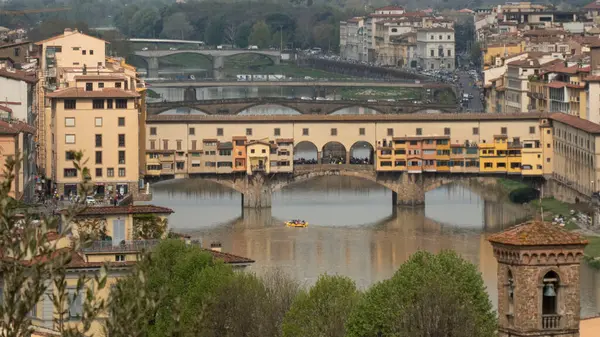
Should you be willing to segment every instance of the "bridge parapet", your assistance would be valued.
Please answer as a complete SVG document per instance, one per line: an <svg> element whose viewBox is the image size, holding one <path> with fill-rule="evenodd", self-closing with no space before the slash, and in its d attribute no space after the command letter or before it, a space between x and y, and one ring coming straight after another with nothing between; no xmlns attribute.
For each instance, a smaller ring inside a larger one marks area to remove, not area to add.
<svg viewBox="0 0 600 337"><path fill-rule="evenodd" d="M320 172L325 171L337 171L358 172L375 172L375 165L346 164L304 164L300 165L294 165L294 175L303 174L318 171Z"/></svg>

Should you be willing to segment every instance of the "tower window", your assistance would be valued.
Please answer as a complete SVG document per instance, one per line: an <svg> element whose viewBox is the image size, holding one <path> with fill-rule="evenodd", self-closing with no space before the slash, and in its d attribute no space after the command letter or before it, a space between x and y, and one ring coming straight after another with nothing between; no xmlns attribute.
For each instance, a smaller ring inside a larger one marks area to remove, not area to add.
<svg viewBox="0 0 600 337"><path fill-rule="evenodd" d="M559 280L558 275L554 271L550 271L544 276L543 281L543 286L542 290L543 294L542 309L542 315L557 315L557 300Z"/></svg>
<svg viewBox="0 0 600 337"><path fill-rule="evenodd" d="M509 269L508 274L507 284L508 290L507 288L508 314L512 315L514 311L514 292L515 290L514 279L511 271Z"/></svg>

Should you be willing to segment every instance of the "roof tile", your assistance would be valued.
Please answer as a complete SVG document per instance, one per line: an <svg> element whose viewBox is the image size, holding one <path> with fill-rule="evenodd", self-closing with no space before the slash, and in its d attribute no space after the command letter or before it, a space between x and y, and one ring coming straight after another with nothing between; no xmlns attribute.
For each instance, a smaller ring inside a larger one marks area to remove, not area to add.
<svg viewBox="0 0 600 337"><path fill-rule="evenodd" d="M489 242L515 246L546 246L569 245L585 245L589 242L576 233L565 230L558 226L546 222L536 221L531 221L512 227L500 233L494 234L488 237Z"/></svg>
<svg viewBox="0 0 600 337"><path fill-rule="evenodd" d="M133 91L127 91L122 89L112 88L105 88L101 90L87 91L83 88L70 87L60 90L55 91L47 94L47 97L54 98L135 98L140 96L139 94Z"/></svg>
<svg viewBox="0 0 600 337"><path fill-rule="evenodd" d="M580 117L570 115L563 113L553 113L550 117L551 119L568 125L592 134L600 134L600 125L584 119L578 118Z"/></svg>

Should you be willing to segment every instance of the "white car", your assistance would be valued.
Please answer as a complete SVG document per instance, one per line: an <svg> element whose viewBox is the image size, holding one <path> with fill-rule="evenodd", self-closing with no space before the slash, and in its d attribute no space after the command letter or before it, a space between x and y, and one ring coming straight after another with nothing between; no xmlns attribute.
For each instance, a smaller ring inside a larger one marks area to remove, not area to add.
<svg viewBox="0 0 600 337"><path fill-rule="evenodd" d="M302 95L301 100L312 100L312 98L311 97L303 96Z"/></svg>
<svg viewBox="0 0 600 337"><path fill-rule="evenodd" d="M147 51L148 49L148 47L144 47L143 46L142 51Z"/></svg>
<svg viewBox="0 0 600 337"><path fill-rule="evenodd" d="M169 48L169 50L174 51L178 50L178 49L174 47L170 47L172 48Z"/></svg>
<svg viewBox="0 0 600 337"><path fill-rule="evenodd" d="M323 97L322 97L317 97L316 100L319 101L323 101L327 99Z"/></svg>
<svg viewBox="0 0 600 337"><path fill-rule="evenodd" d="M92 196L87 196L86 199L86 204L89 205L95 205L96 203L96 201L94 197Z"/></svg>
<svg viewBox="0 0 600 337"><path fill-rule="evenodd" d="M249 45L248 48L248 50L257 50L259 49L258 46L254 45Z"/></svg>
<svg viewBox="0 0 600 337"><path fill-rule="evenodd" d="M223 46L222 45L218 45L216 48L218 49L216 50L222 50L223 48Z"/></svg>
<svg viewBox="0 0 600 337"><path fill-rule="evenodd" d="M374 99L370 99L368 100L367 101L367 102L372 103L373 103L378 101Z"/></svg>

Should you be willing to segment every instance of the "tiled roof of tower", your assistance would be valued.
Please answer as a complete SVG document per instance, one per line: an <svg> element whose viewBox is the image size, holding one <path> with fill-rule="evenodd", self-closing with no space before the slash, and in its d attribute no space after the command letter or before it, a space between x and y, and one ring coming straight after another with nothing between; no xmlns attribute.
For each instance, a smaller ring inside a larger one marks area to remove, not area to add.
<svg viewBox="0 0 600 337"><path fill-rule="evenodd" d="M512 227L502 232L487 237L489 242L515 246L546 246L569 245L584 245L589 242L579 235L579 234L565 230L558 226L546 222L536 221L531 221Z"/></svg>

